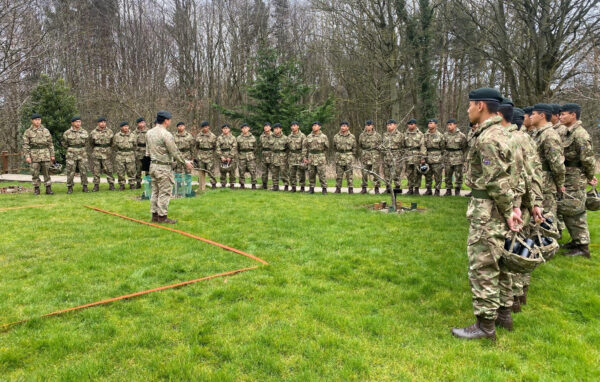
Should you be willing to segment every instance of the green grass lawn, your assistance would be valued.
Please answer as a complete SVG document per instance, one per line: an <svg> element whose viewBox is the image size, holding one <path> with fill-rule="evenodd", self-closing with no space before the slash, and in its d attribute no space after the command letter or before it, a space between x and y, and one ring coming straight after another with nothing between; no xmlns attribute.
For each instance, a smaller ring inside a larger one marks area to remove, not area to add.
<svg viewBox="0 0 600 382"><path fill-rule="evenodd" d="M471 324L473 319L467 273L466 242L466 198L399 197L403 203L417 202L428 209L424 213L384 214L363 209L365 205L390 198L382 195L312 195L219 189L191 198L172 201L169 215L180 220L176 228L238 248L267 260L271 264L247 272L54 317L33 320L0 334L0 380L127 380L290 381L509 380L600 380L600 267L598 246L600 213L589 213L592 241L592 259L557 257L535 271L527 304L515 318L515 332L498 331L498 342L457 340L450 335L451 327ZM168 231L149 227L83 208L87 204L149 221L149 202L133 200L139 191L108 192L104 183L99 194L82 194L78 184L73 195L65 195L66 185L54 185L55 196L0 195L0 208L46 203L54 206L0 212L2 231L0 243L0 324L135 291L260 264L241 256Z"/></svg>

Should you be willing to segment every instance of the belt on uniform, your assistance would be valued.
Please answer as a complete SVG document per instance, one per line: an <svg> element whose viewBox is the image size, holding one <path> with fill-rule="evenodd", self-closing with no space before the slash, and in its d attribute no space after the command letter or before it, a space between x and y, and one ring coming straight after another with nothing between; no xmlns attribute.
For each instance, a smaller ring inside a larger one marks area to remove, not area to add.
<svg viewBox="0 0 600 382"><path fill-rule="evenodd" d="M139 143L138 142L137 147L146 147L146 144L141 144Z"/></svg>
<svg viewBox="0 0 600 382"><path fill-rule="evenodd" d="M83 145L71 145L67 148L82 148L86 146Z"/></svg>
<svg viewBox="0 0 600 382"><path fill-rule="evenodd" d="M204 148L200 147L199 150L202 151L213 151L213 148Z"/></svg>
<svg viewBox="0 0 600 382"><path fill-rule="evenodd" d="M353 150L339 150L336 152L341 153L346 153L353 152Z"/></svg>
<svg viewBox="0 0 600 382"><path fill-rule="evenodd" d="M262 148L262 151L265 152L271 151L271 149L269 148Z"/></svg>
<svg viewBox="0 0 600 382"><path fill-rule="evenodd" d="M131 152L134 150L130 148L131 149L118 149L118 152Z"/></svg>
<svg viewBox="0 0 600 382"><path fill-rule="evenodd" d="M109 144L97 144L93 147L99 147L106 148L112 146Z"/></svg>
<svg viewBox="0 0 600 382"><path fill-rule="evenodd" d="M427 148L427 151L441 151L441 149L437 148Z"/></svg>
<svg viewBox="0 0 600 382"><path fill-rule="evenodd" d="M321 150L310 150L309 153L312 154L320 154L324 152Z"/></svg>
<svg viewBox="0 0 600 382"><path fill-rule="evenodd" d="M290 150L290 153L300 153L303 151L300 149L296 150Z"/></svg>
<svg viewBox="0 0 600 382"><path fill-rule="evenodd" d="M472 189L471 191L472 197L479 199L491 199L489 195L486 190L478 190Z"/></svg>
<svg viewBox="0 0 600 382"><path fill-rule="evenodd" d="M277 150L279 149L275 150L274 148L273 152L278 153L282 153L286 151L285 149L281 150Z"/></svg>
<svg viewBox="0 0 600 382"><path fill-rule="evenodd" d="M155 160L151 160L151 163L161 165L167 165L171 166L173 164L170 162L166 162Z"/></svg>
<svg viewBox="0 0 600 382"><path fill-rule="evenodd" d="M420 146L415 146L413 147L407 147L408 150L420 150Z"/></svg>
<svg viewBox="0 0 600 382"><path fill-rule="evenodd" d="M251 149L241 149L239 150L241 153L245 153L252 152L255 150Z"/></svg>
<svg viewBox="0 0 600 382"><path fill-rule="evenodd" d="M447 151L462 151L462 149L458 148L446 148Z"/></svg>
<svg viewBox="0 0 600 382"><path fill-rule="evenodd" d="M178 151L183 152L188 152L192 150L189 148L185 148L187 149L181 149Z"/></svg>
<svg viewBox="0 0 600 382"><path fill-rule="evenodd" d="M370 151L377 150L377 148L373 147L366 147L361 149L364 151Z"/></svg>
<svg viewBox="0 0 600 382"><path fill-rule="evenodd" d="M221 152L229 152L232 150L230 149L221 149Z"/></svg>
<svg viewBox="0 0 600 382"><path fill-rule="evenodd" d="M30 145L30 149L46 149L49 147L45 145L44 146L36 145Z"/></svg>
<svg viewBox="0 0 600 382"><path fill-rule="evenodd" d="M581 161L571 161L565 160L564 163L565 167L581 167Z"/></svg>

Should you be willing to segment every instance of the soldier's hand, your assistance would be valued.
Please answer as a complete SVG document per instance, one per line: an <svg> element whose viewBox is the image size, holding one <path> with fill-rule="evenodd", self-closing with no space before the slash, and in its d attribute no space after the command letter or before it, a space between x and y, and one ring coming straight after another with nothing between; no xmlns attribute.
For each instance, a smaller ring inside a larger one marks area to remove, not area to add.
<svg viewBox="0 0 600 382"><path fill-rule="evenodd" d="M32 163L32 161L30 157L27 157L26 160L27 163L30 164Z"/></svg>
<svg viewBox="0 0 600 382"><path fill-rule="evenodd" d="M514 211L513 211L510 218L508 218L507 223L510 230L514 232L519 232L520 228L520 226L519 225L523 223L522 219L518 216L516 215Z"/></svg>
<svg viewBox="0 0 600 382"><path fill-rule="evenodd" d="M193 168L193 163L190 161L186 161L185 163L186 167L188 170L192 170Z"/></svg>
<svg viewBox="0 0 600 382"><path fill-rule="evenodd" d="M593 179L587 183L590 184L592 186L596 186L598 183L598 179L595 177L593 177Z"/></svg>
<svg viewBox="0 0 600 382"><path fill-rule="evenodd" d="M425 163L425 160L423 159L422 158L420 163L423 164Z"/></svg>
<svg viewBox="0 0 600 382"><path fill-rule="evenodd" d="M537 224L543 221L544 219L542 213L542 211L540 207L536 205L536 206L533 207L532 211L532 215Z"/></svg>
<svg viewBox="0 0 600 382"><path fill-rule="evenodd" d="M55 157L53 156L50 158L52 162L55 162Z"/></svg>
<svg viewBox="0 0 600 382"><path fill-rule="evenodd" d="M564 185L560 188L560 192L563 193L566 191L566 187Z"/></svg>

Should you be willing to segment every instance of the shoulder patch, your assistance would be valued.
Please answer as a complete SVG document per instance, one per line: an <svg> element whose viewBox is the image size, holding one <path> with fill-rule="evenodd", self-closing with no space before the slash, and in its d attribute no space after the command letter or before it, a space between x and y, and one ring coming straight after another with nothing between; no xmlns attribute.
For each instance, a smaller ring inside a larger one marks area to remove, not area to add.
<svg viewBox="0 0 600 382"><path fill-rule="evenodd" d="M484 159L483 162L484 165L490 165L491 163L491 161L486 159Z"/></svg>

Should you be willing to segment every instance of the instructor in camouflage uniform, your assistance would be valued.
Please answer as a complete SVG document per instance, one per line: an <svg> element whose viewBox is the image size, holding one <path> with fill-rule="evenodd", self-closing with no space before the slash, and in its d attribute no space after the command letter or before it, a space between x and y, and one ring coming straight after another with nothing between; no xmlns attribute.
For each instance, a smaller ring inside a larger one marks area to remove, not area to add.
<svg viewBox="0 0 600 382"><path fill-rule="evenodd" d="M141 117L136 120L137 128L133 134L135 135L136 145L135 153L136 161L136 188L139 189L141 188L142 174L142 159L144 158L146 151L146 135L147 131L145 119Z"/></svg>
<svg viewBox="0 0 600 382"><path fill-rule="evenodd" d="M250 133L250 128L248 124L244 123L241 127L242 133L236 138L237 142L238 160L238 169L239 175L238 177L241 189L245 189L245 173L250 173L252 189L255 190L257 181L256 174L256 149L257 145L255 136Z"/></svg>
<svg viewBox="0 0 600 382"><path fill-rule="evenodd" d="M446 143L444 135L437 130L437 120L432 119L428 121L428 130L424 136L427 155L426 158L426 162L429 166L429 171L425 174L426 182L426 191L425 195L432 195L432 180L435 179L435 196L440 196L440 192L442 179L443 165L443 160Z"/></svg>
<svg viewBox="0 0 600 382"><path fill-rule="evenodd" d="M291 132L288 136L288 168L289 180L291 188L290 192L296 192L296 186L298 181L300 188L300 192L305 192L306 176L306 166L304 163L302 155L302 146L306 137L305 134L300 131L298 122L294 121L290 125Z"/></svg>
<svg viewBox="0 0 600 382"><path fill-rule="evenodd" d="M463 171L465 155L468 149L467 137L457 129L457 121L454 119L449 119L447 123L447 133L445 134L446 150L446 155L444 155L445 163L445 179L446 191L445 196L452 196L453 180L453 175L455 178L455 195L459 196L463 181Z"/></svg>
<svg viewBox="0 0 600 382"><path fill-rule="evenodd" d="M316 182L316 176L318 172L320 185L322 189L322 194L327 194L326 165L326 154L329 147L329 141L326 135L320 131L322 125L318 122L314 122L312 125L312 132L308 135L304 141L302 155L303 153L304 163L308 165L309 177L309 193L313 195Z"/></svg>
<svg viewBox="0 0 600 382"><path fill-rule="evenodd" d="M167 111L158 111L156 119L157 123L146 135L147 139L146 156L151 157L150 174L152 181L151 212L153 222L174 224L178 221L168 218L168 208L174 183L174 178L172 168L173 159L183 164L190 170L192 169L192 162L188 161L186 162L176 146L173 136L167 129L171 122L172 115Z"/></svg>
<svg viewBox="0 0 600 382"><path fill-rule="evenodd" d="M380 168L380 153L379 151L382 140L381 136L374 128L374 122L368 119L365 123L365 130L360 134L358 146L360 150L360 157L362 169L362 175L361 194L366 194L367 192L368 182L370 171L379 174ZM374 183L374 190L375 194L379 194L380 180L377 176L372 175Z"/></svg>
<svg viewBox="0 0 600 382"><path fill-rule="evenodd" d="M120 192L124 190L126 181L125 176L127 176L130 189L135 189L135 183L136 161L135 157L136 141L136 136L130 133L128 122L125 121L120 124L120 132L113 136L112 145L115 155L115 163L118 176L119 188Z"/></svg>
<svg viewBox="0 0 600 382"><path fill-rule="evenodd" d="M355 156L357 153L357 144L355 136L349 132L349 123L343 120L340 124L340 131L333 137L333 148L335 152L336 176L336 186L335 193L340 193L344 176L346 176L348 191L349 194L353 194L353 164Z"/></svg>
<svg viewBox="0 0 600 382"><path fill-rule="evenodd" d="M51 179L49 173L50 164L55 160L53 143L51 133L41 123L41 114L34 113L31 118L32 122L31 126L24 132L23 141L23 149L25 156L26 162L31 165L32 181L34 188L34 195L40 195L40 171L44 177L44 181L46 188L46 194L53 194L51 187Z"/></svg>
<svg viewBox="0 0 600 382"><path fill-rule="evenodd" d="M89 136L87 131L81 128L81 117L76 116L71 119L71 128L64 132L61 144L66 150L66 162L67 184L67 194L73 193L74 176L77 171L79 172L82 186L82 191L88 193L88 180L87 176L88 168L87 147Z"/></svg>
<svg viewBox="0 0 600 382"><path fill-rule="evenodd" d="M114 190L113 166L112 161L112 149L111 149L113 134L112 130L107 128L105 117L99 117L97 121L97 128L90 133L90 145L92 149L94 184L93 192L99 192L100 176L103 172L106 174L109 185L109 190Z"/></svg>
<svg viewBox="0 0 600 382"><path fill-rule="evenodd" d="M201 124L201 131L196 135L197 158L200 171L204 170L208 175L213 189L216 189L216 179L214 171L214 161L216 149L217 136L210 131L210 123L204 120Z"/></svg>

